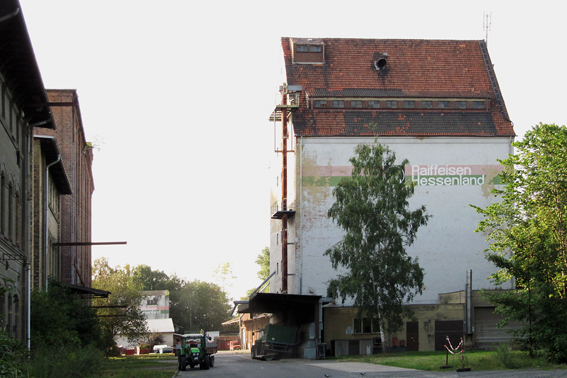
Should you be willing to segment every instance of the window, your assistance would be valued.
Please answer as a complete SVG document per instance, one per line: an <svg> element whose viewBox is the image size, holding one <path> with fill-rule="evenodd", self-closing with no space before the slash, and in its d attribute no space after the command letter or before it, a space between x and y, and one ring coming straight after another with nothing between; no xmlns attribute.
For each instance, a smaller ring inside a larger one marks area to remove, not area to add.
<svg viewBox="0 0 567 378"><path fill-rule="evenodd" d="M449 101L439 101L438 104L438 108L449 108Z"/></svg>
<svg viewBox="0 0 567 378"><path fill-rule="evenodd" d="M379 325L378 318L353 318L353 331L355 334L359 334L363 333L367 334L374 333L379 333L380 329Z"/></svg>
<svg viewBox="0 0 567 378"><path fill-rule="evenodd" d="M158 302L157 296L152 296L147 299L147 305L150 306L157 306Z"/></svg>
<svg viewBox="0 0 567 378"><path fill-rule="evenodd" d="M432 101L421 101L421 107L424 108L432 108Z"/></svg>
<svg viewBox="0 0 567 378"><path fill-rule="evenodd" d="M456 108L461 109L466 109L467 107L466 101L456 101Z"/></svg>
<svg viewBox="0 0 567 378"><path fill-rule="evenodd" d="M309 46L309 52L315 52L319 53L322 52L322 47L320 46Z"/></svg>
<svg viewBox="0 0 567 378"><path fill-rule="evenodd" d="M358 101L358 100L356 101L351 101L350 103L352 108L362 108L362 101Z"/></svg>
<svg viewBox="0 0 567 378"><path fill-rule="evenodd" d="M483 109L484 107L484 101L473 101L473 108L476 109Z"/></svg>
<svg viewBox="0 0 567 378"><path fill-rule="evenodd" d="M308 50L308 46L304 45L299 45L297 46L296 47L296 52L307 52Z"/></svg>
<svg viewBox="0 0 567 378"><path fill-rule="evenodd" d="M326 103L328 103L324 100L316 100L315 103L315 108L324 108L326 107Z"/></svg>
<svg viewBox="0 0 567 378"><path fill-rule="evenodd" d="M333 108L344 108L344 101L340 100L333 100Z"/></svg>
<svg viewBox="0 0 567 378"><path fill-rule="evenodd" d="M380 108L380 101L368 101L368 104L369 108Z"/></svg>
<svg viewBox="0 0 567 378"><path fill-rule="evenodd" d="M404 108L415 108L415 101L404 101Z"/></svg>
<svg viewBox="0 0 567 378"><path fill-rule="evenodd" d="M386 101L386 108L397 108L397 101Z"/></svg>

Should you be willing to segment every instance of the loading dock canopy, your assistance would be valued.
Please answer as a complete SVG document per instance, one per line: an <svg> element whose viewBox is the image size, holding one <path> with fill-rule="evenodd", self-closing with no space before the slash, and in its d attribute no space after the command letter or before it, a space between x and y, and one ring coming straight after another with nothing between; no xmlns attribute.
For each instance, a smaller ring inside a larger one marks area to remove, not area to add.
<svg viewBox="0 0 567 378"><path fill-rule="evenodd" d="M274 293L255 293L247 302L249 303L238 303L238 313L280 313L284 311L313 311L314 305L319 304L322 297L315 295L280 294Z"/></svg>

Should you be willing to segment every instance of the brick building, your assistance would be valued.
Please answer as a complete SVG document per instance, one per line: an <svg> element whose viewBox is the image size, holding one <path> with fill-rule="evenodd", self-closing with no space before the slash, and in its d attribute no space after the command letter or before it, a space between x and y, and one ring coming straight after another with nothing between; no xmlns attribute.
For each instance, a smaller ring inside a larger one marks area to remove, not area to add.
<svg viewBox="0 0 567 378"><path fill-rule="evenodd" d="M387 347L403 346L411 350L431 350L443 348L444 336L448 333L466 335L467 342L477 346L506 340L508 336L495 328L498 321L490 304L483 302L477 294L479 289L495 289L487 277L497 269L483 257L487 245L483 235L475 233L480 217L468 204L486 207L494 201L489 189L498 184L497 175L501 169L497 161L511 154L515 135L484 41L281 38L287 82L281 87L282 100L272 115L279 142L276 149L275 171L271 195L272 209L270 253L272 270L275 274L269 283L272 293L321 298L319 308L313 311L310 321L318 325L317 342L325 342L329 351L336 354L364 353L367 347L373 348L380 334L372 319L360 318L351 303L325 299L328 280L342 272L333 270L329 257L322 254L342 238L343 232L326 214L334 201L332 191L337 182L353 170L349 162L358 144L378 141L392 149L400 160L407 158L411 164L405 166L405 180L414 182L417 187L409 205L412 210L424 204L432 217L427 226L420 229L415 243L407 250L411 256L418 257L425 274L423 293L412 301L419 321L406 323L406 329L397 335L386 335ZM275 321L298 324L299 315L282 312ZM258 302L251 298L250 306L262 310ZM505 288L514 287L512 281Z"/></svg>
<svg viewBox="0 0 567 378"><path fill-rule="evenodd" d="M28 200L31 194L30 163L32 141L32 127L53 128L54 124L51 112L47 104L47 96L18 0L5 0L0 3L0 266L0 312L3 316L2 321L2 329L12 337L25 340L28 334L27 330L29 307L30 248L31 228L31 206Z"/></svg>
<svg viewBox="0 0 567 378"><path fill-rule="evenodd" d="M31 176L32 181L31 185L32 191L31 203L32 231L30 261L31 271L30 284L33 289L46 289L50 277L61 281L61 259L59 247L53 245L61 240L62 215L61 210L61 197L72 193L68 178L61 159L60 148L55 137L46 135L44 130L36 128L32 147Z"/></svg>
<svg viewBox="0 0 567 378"><path fill-rule="evenodd" d="M86 141L76 90L55 90L51 89L47 91L54 119L57 126L55 130L43 133L55 138L60 146L60 152L64 170L69 180L71 194L61 197L61 234L59 250L61 264L60 271L61 281L69 284L91 288L92 277L91 244L91 218L92 196L94 189L94 182L92 172L93 153L91 144Z"/></svg>

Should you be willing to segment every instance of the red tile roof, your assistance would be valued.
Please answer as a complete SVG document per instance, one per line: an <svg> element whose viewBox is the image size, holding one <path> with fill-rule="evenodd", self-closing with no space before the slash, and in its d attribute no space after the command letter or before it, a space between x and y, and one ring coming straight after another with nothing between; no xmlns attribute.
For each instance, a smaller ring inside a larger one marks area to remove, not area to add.
<svg viewBox="0 0 567 378"><path fill-rule="evenodd" d="M303 89L300 99L300 107L294 114L293 122L296 135L337 135L354 136L358 135L449 136L515 136L514 130L508 116L484 41L343 39L317 39L324 44L324 64L308 64L294 63L292 57L293 44L305 43L306 39L282 38L282 42L288 85L301 85ZM489 100L489 106L484 109L366 109L314 109L312 104L308 106L308 99L326 99L403 99ZM377 70L375 62L384 57L387 63L384 69Z"/></svg>

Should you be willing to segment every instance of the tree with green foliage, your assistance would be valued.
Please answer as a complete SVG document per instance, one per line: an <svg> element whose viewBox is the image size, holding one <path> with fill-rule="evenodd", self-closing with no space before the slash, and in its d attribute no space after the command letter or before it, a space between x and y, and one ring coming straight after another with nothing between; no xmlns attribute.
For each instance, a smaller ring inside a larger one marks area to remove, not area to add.
<svg viewBox="0 0 567 378"><path fill-rule="evenodd" d="M265 247L257 257L255 263L259 266L260 270L257 272L257 276L262 282L268 278L270 274L270 252L268 247ZM257 290L257 287L252 289L248 290L245 296L240 298L242 300L247 300L253 292ZM262 290L261 292L269 292L270 284L269 286L269 282Z"/></svg>
<svg viewBox="0 0 567 378"><path fill-rule="evenodd" d="M127 338L131 342L136 342L147 337L149 332L147 328L145 316L140 309L142 298L141 290L142 286L140 282L136 280L136 270L127 265L123 268L119 266L114 268L110 267L107 258L96 259L93 268L93 287L101 290L105 290L111 292L110 296L106 299L96 299L92 301L95 306L115 306L110 308L99 308L98 313L101 318L101 324L103 328L106 343L109 347L114 345L115 336L120 335Z"/></svg>
<svg viewBox="0 0 567 378"><path fill-rule="evenodd" d="M500 176L503 187L493 188L493 194L501 200L483 209L473 206L484 218L476 231L485 233L490 245L486 252L486 258L501 269L491 277L497 285L515 279L516 290L488 296L496 306L496 311L504 316L504 323L515 320L525 324L516 333L520 342L524 343L529 349L554 362L567 362L567 127L550 124L539 124L527 133L523 140L513 143L516 153L499 162L505 167Z"/></svg>
<svg viewBox="0 0 567 378"><path fill-rule="evenodd" d="M336 201L328 211L328 216L334 220L345 232L343 239L323 254L329 257L334 269L345 267L347 272L330 280L327 292L328 296L335 298L352 298L361 315L376 319L381 331L396 332L402 328L404 319L412 316L411 310L402 304L409 302L418 294L422 292L424 274L416 258L409 257L405 248L414 243L419 227L427 224L429 217L424 206L412 211L409 208L408 199L414 194L414 184L404 182L404 168L408 160L397 163L395 153L385 146L376 142L370 145L362 144L355 147L355 156L349 160L353 166L352 176L342 179L332 191Z"/></svg>
<svg viewBox="0 0 567 378"><path fill-rule="evenodd" d="M169 276L162 271L157 270L153 270L150 266L141 264L135 267L133 274L133 279L141 288L141 290L147 291L162 290L166 290L167 283L169 280Z"/></svg>
<svg viewBox="0 0 567 378"><path fill-rule="evenodd" d="M228 295L216 284L196 280L186 283L176 294L171 302L170 309L170 315L176 325L183 327L185 333L201 331L220 330L223 322L229 319L231 307L229 304Z"/></svg>
<svg viewBox="0 0 567 378"><path fill-rule="evenodd" d="M268 247L265 247L262 251L257 257L255 261L255 262L260 268L260 269L257 273L257 277L263 281L269 277L270 273L270 252ZM267 287L269 288L269 284Z"/></svg>
<svg viewBox="0 0 567 378"><path fill-rule="evenodd" d="M229 261L224 263L220 263L214 271L213 276L216 282L225 293L229 294L229 290L233 287L232 281L237 278L235 277L232 270L232 265Z"/></svg>

